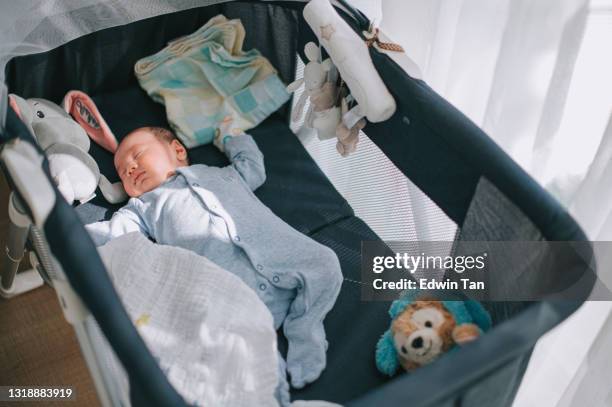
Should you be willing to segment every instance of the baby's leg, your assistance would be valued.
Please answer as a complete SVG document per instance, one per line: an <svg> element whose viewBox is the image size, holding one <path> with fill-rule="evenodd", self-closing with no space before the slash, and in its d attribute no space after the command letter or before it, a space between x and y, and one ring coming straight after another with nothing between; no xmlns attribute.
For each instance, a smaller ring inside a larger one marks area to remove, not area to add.
<svg viewBox="0 0 612 407"><path fill-rule="evenodd" d="M338 259L334 252L327 247L317 243L316 255L311 257L308 264L311 268L298 273L301 280L301 284L284 323L284 332L288 342L287 369L290 374L293 387L300 388L317 379L325 367L327 344L323 321L326 315L333 306L339 293L343 279Z"/></svg>
<svg viewBox="0 0 612 407"><path fill-rule="evenodd" d="M275 391L275 397L278 401L281 407L287 407L290 405L290 401L289 386L287 380L286 364L281 354L277 350L278 357L279 379L278 384Z"/></svg>

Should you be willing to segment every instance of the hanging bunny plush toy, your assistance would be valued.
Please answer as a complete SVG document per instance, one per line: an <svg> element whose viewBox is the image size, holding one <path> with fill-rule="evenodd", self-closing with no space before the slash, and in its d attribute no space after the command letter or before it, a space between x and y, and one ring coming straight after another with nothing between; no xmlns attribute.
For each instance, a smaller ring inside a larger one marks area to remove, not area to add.
<svg viewBox="0 0 612 407"><path fill-rule="evenodd" d="M316 130L319 139L323 141L337 136L336 150L344 157L355 151L359 138L359 133L366 123L362 117L349 127L342 121L343 117L348 111L348 97L344 97L346 90L337 86L337 71L330 58L322 60L319 47L313 42L308 42L305 47L304 52L309 62L305 65L303 78L291 83L287 88L288 92L294 92L304 85L304 89L295 106L292 117L292 121L298 121L304 113L306 101L310 99L310 105L306 113L305 125Z"/></svg>
<svg viewBox="0 0 612 407"><path fill-rule="evenodd" d="M366 126L366 121L364 118L360 118L350 129L342 119L336 127L336 135L338 140L336 148L343 158L356 151L356 147L359 140L359 132ZM348 103L345 97L341 102L341 114L343 118L348 112Z"/></svg>
<svg viewBox="0 0 612 407"><path fill-rule="evenodd" d="M304 84L305 90L300 96L295 106L292 119L296 122L303 114L306 102L310 98L310 106L306 114L305 124L309 127L315 129L320 140L328 139L336 136L336 127L341 118L341 109L336 105L339 90L335 82L336 77L335 68L329 58L322 62L319 47L313 42L308 42L305 47L304 52L309 61L304 67L304 77L290 84L287 88L288 92L294 92Z"/></svg>

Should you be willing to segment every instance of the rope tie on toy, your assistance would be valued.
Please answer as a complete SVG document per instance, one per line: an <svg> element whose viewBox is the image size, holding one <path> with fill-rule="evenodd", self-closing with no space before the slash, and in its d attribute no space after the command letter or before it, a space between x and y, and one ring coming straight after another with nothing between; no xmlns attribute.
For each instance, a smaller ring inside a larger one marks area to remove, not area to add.
<svg viewBox="0 0 612 407"><path fill-rule="evenodd" d="M385 50L397 52L405 52L402 46L396 43L384 42L380 41L379 36L378 38L379 33L379 29L375 27L372 31L365 33L366 37L368 37L365 42L368 47L371 47L374 43L380 48Z"/></svg>

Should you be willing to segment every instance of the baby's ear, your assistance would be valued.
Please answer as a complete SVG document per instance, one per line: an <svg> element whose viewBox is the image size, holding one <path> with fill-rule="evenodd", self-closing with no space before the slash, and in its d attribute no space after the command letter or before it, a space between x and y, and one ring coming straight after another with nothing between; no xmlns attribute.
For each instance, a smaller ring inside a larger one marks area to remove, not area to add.
<svg viewBox="0 0 612 407"><path fill-rule="evenodd" d="M171 147L173 148L176 153L177 157L180 161L186 161L187 159L187 151L183 144L179 141L175 139L171 141Z"/></svg>

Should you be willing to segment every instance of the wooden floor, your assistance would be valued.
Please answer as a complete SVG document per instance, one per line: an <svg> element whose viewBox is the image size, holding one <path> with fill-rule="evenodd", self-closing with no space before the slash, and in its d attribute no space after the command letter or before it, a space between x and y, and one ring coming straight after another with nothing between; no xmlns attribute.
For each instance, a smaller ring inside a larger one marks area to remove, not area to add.
<svg viewBox="0 0 612 407"><path fill-rule="evenodd" d="M88 372L72 327L66 322L53 289L47 286L43 286L28 293L7 300L0 298L0 385L33 386L72 386L76 392L76 400L60 403L37 402L27 403L9 403L0 405L17 406L99 406L93 383ZM4 256L4 251L7 232L7 214L8 188L2 175L0 175L0 256Z"/></svg>

